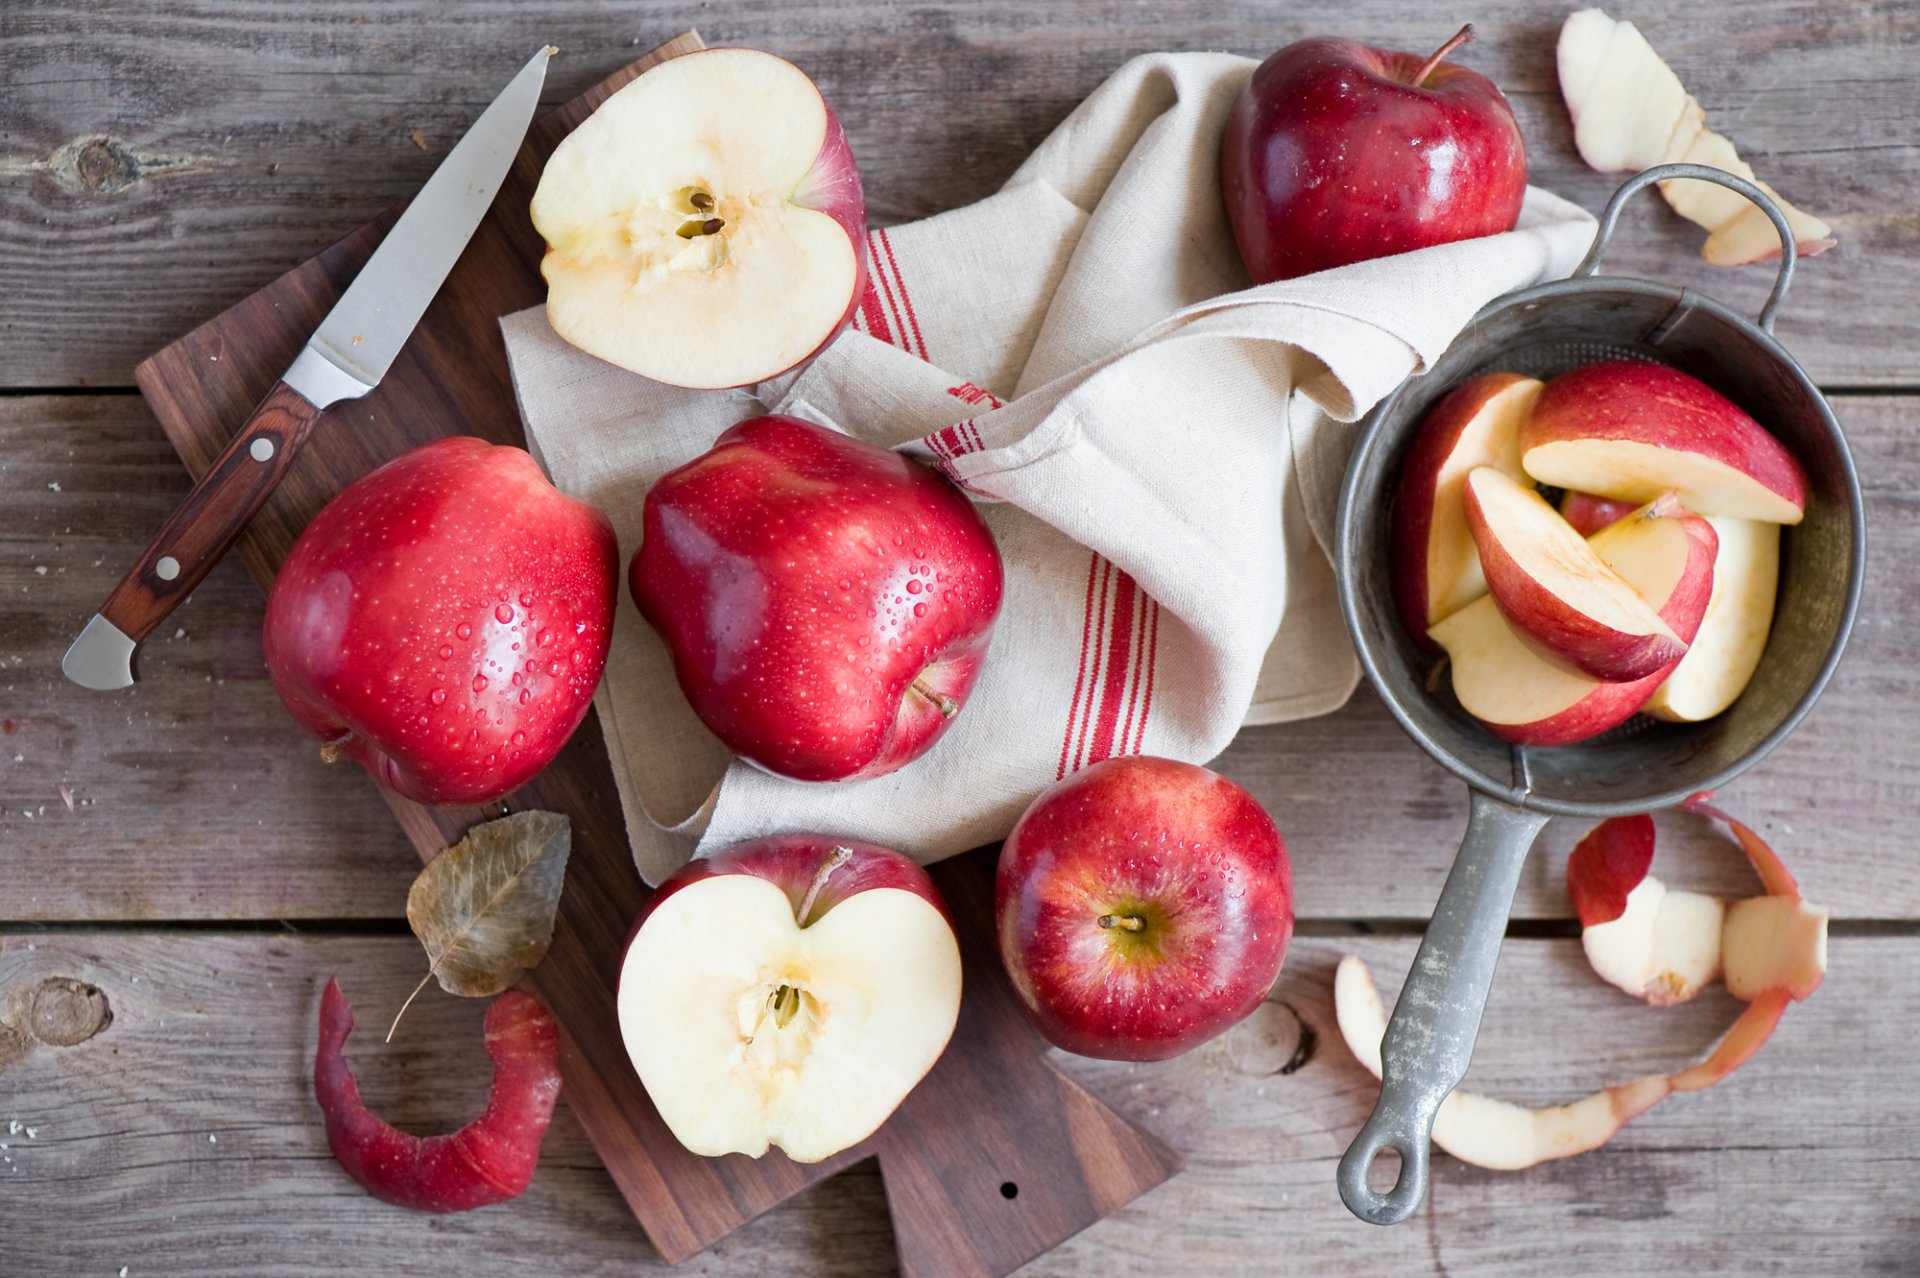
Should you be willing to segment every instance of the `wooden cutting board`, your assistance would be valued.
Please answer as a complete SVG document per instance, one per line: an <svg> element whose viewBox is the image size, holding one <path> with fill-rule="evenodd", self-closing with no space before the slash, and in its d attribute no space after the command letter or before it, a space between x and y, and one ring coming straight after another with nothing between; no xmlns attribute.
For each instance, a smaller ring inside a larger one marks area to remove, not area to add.
<svg viewBox="0 0 1920 1278"><path fill-rule="evenodd" d="M1174 1174L1180 1157L1059 1072L1017 1006L991 944L991 848L932 868L959 924L967 989L955 1038L937 1066L873 1139L826 1162L805 1167L781 1156L701 1158L684 1151L664 1127L629 1064L614 1017L616 968L628 931L648 895L633 866L603 737L591 716L553 764L504 803L508 809L554 809L572 818L574 847L552 948L526 985L552 1008L563 1034L564 1094L653 1243L669 1261L682 1261L808 1186L861 1159L878 1156L905 1275L998 1275L1011 1271ZM238 544L238 552L264 589L309 518L343 485L404 451L453 433L524 446L497 319L545 298L537 267L543 246L526 213L546 155L607 96L654 63L705 47L688 31L536 121L500 196L389 374L372 395L328 410L291 472ZM148 359L135 373L139 386L186 466L197 478L293 357L392 224L393 209ZM384 797L424 860L501 808L429 809L387 792Z"/></svg>

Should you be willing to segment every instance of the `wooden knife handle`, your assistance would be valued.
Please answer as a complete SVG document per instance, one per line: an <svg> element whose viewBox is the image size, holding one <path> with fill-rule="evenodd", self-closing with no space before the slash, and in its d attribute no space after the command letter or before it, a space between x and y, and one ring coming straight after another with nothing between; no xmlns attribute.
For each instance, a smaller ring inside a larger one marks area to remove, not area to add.
<svg viewBox="0 0 1920 1278"><path fill-rule="evenodd" d="M322 412L282 380L269 391L107 599L100 612L133 641L143 640L204 579L280 482Z"/></svg>

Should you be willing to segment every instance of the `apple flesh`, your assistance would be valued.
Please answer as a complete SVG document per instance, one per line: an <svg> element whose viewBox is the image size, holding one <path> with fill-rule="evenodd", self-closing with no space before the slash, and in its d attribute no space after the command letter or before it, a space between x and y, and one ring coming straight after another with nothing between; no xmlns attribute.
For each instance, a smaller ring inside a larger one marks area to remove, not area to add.
<svg viewBox="0 0 1920 1278"><path fill-rule="evenodd" d="M1454 693L1461 707L1500 739L1523 745L1564 745L1587 739L1630 719L1670 673L1670 666L1636 681L1609 683L1570 672L1538 655L1520 636L1488 595L1433 626L1431 636L1448 654ZM1696 634L1710 594L1716 537L1709 522L1663 502L1652 504L1589 539L1600 559L1643 597L1684 644Z"/></svg>
<svg viewBox="0 0 1920 1278"><path fill-rule="evenodd" d="M1524 196L1528 169L1522 137L1508 102L1488 78L1444 60L1472 35L1468 26L1431 57L1373 48L1348 39L1318 38L1299 41L1276 52L1260 65L1230 111L1219 155L1224 200L1241 257L1255 283L1292 278L1351 263L1514 229Z"/></svg>
<svg viewBox="0 0 1920 1278"><path fill-rule="evenodd" d="M690 388L732 387L767 380L811 358L847 325L861 295L866 271L865 207L860 179L842 127L810 79L790 62L755 50L731 48L700 51L656 65L613 95L553 151L532 202L532 221L549 245L541 267L549 288L547 316L557 335L590 354L658 381Z"/></svg>
<svg viewBox="0 0 1920 1278"><path fill-rule="evenodd" d="M1403 623L1417 642L1432 649L1428 628L1487 592L1480 556L1465 516L1465 485L1468 474L1478 467L1494 467L1518 480L1523 478L1517 435L1543 385L1534 379L1498 372L1475 377L1449 392L1424 416L1399 471L1392 509L1394 593Z"/></svg>
<svg viewBox="0 0 1920 1278"><path fill-rule="evenodd" d="M1796 525L1804 514L1807 484L1799 464L1778 440L1733 403L1695 378L1662 365L1625 360L1586 365L1548 381L1519 433L1524 471L1539 482L1618 500L1646 502L1671 488L1693 512Z"/></svg>
<svg viewBox="0 0 1920 1278"><path fill-rule="evenodd" d="M1003 847L996 877L995 908L1000 952L1016 993L1041 1033L1053 1044L1080 1055L1135 1061L1164 1059L1186 1052L1243 1020L1263 1001L1280 971L1293 926L1290 869L1281 835L1264 809L1243 788L1203 767L1167 759L1132 756L1102 761L1058 782L1040 795L1017 822Z"/></svg>
<svg viewBox="0 0 1920 1278"><path fill-rule="evenodd" d="M493 801L525 783L557 754L585 716L606 661L619 582L616 535L602 512L553 488L526 450L452 436L407 453L348 485L307 525L271 586L263 631L266 665L276 690L298 724L323 741L325 755L352 757L390 789L424 804L469 804Z"/></svg>
<svg viewBox="0 0 1920 1278"><path fill-rule="evenodd" d="M963 982L959 949L945 904L923 869L900 853L872 845L811 835L784 835L752 841L694 862L663 884L638 923L620 968L616 1010L625 1044L643 1085L675 1138L696 1155L762 1154L774 1145L798 1162L817 1162L860 1142L875 1132L942 1054L956 1024Z"/></svg>
<svg viewBox="0 0 1920 1278"><path fill-rule="evenodd" d="M742 758L775 774L812 782L883 776L930 749L964 706L984 661L1004 589L1003 565L991 531L967 497L939 473L904 456L797 418L772 415L742 421L722 434L710 451L659 479L644 499L642 544L630 562L629 585L640 612L668 644L680 686L705 725Z"/></svg>
<svg viewBox="0 0 1920 1278"><path fill-rule="evenodd" d="M1757 668L1769 639L1779 575L1780 529L1778 524L1716 516L1708 518L1718 537L1711 596L1699 630L1680 663L1646 703L1645 714L1673 722L1699 722L1724 712L1743 692Z"/></svg>
<svg viewBox="0 0 1920 1278"><path fill-rule="evenodd" d="M1481 558L1491 597L1520 638L1548 661L1604 682L1640 680L1677 662L1688 648L1643 597L1603 561L1593 547L1531 487L1492 467L1481 467L1470 473L1466 487L1466 516Z"/></svg>

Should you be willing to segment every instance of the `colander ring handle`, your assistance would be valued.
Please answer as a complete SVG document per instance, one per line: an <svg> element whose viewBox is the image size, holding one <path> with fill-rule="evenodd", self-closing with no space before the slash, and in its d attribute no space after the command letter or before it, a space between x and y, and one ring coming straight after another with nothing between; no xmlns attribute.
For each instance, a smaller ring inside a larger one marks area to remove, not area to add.
<svg viewBox="0 0 1920 1278"><path fill-rule="evenodd" d="M1427 1194L1432 1126L1441 1104L1467 1073L1522 864L1546 817L1475 790L1466 834L1382 1040L1383 1085L1374 1111L1341 1160L1336 1177L1341 1198L1356 1216L1375 1225L1394 1225L1414 1214ZM1389 1148L1398 1153L1401 1163L1398 1179L1388 1194L1377 1193L1367 1182L1374 1159Z"/></svg>
<svg viewBox="0 0 1920 1278"><path fill-rule="evenodd" d="M1753 182L1707 165L1676 163L1651 167L1631 177L1618 188L1602 212L1591 249L1570 276L1576 279L1592 275L1612 234L1622 208L1628 199L1651 183L1683 178L1708 181L1736 191L1758 206L1772 222L1782 241L1781 263L1773 288L1758 318L1759 328L1771 335L1776 314L1791 284L1797 258L1796 238L1783 212L1772 198Z"/></svg>

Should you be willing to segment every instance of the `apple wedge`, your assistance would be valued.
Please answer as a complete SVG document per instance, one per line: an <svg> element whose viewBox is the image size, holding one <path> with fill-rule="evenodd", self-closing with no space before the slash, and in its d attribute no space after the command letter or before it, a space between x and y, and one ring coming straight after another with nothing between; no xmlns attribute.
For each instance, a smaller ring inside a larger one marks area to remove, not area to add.
<svg viewBox="0 0 1920 1278"><path fill-rule="evenodd" d="M1605 563L1591 545L1531 487L1490 466L1470 471L1466 486L1466 513L1491 596L1520 638L1547 660L1604 682L1640 680L1678 661L1688 648L1645 599Z"/></svg>
<svg viewBox="0 0 1920 1278"><path fill-rule="evenodd" d="M808 76L782 58L748 49L713 49L678 57L650 69L609 98L553 151L531 203L532 222L549 244L541 269L549 287L546 312L556 334L589 354L663 383L692 388L722 388L762 382L801 363L827 344L850 319L862 291L866 263L865 212L860 179L842 127Z"/></svg>
<svg viewBox="0 0 1920 1278"><path fill-rule="evenodd" d="M1541 389L1541 382L1509 373L1491 373L1476 377L1455 388L1429 410L1415 435L1399 473L1392 514L1394 593L1404 626L1421 645L1431 648L1427 628L1486 592L1481 560L1466 521L1464 498L1467 475L1478 467L1493 467L1519 480L1522 476L1517 434Z"/></svg>
<svg viewBox="0 0 1920 1278"><path fill-rule="evenodd" d="M1565 490L1559 508L1561 516L1584 537L1590 537L1615 522L1633 512L1637 507L1636 503L1605 498L1574 490Z"/></svg>
<svg viewBox="0 0 1920 1278"><path fill-rule="evenodd" d="M1796 525L1803 518L1807 485L1802 468L1778 440L1732 402L1693 377L1662 365L1624 360L1586 365L1547 382L1519 433L1524 472L1538 482L1618 500L1645 502L1672 488L1692 512Z"/></svg>
<svg viewBox="0 0 1920 1278"><path fill-rule="evenodd" d="M1664 163L1683 162L1707 165L1755 182L1782 208L1800 256L1813 256L1836 244L1828 224L1795 208L1757 178L1726 137L1705 127L1705 112L1632 23L1615 20L1596 8L1571 14L1563 26L1557 49L1559 83L1574 126L1576 146L1585 162L1601 172L1636 171ZM1691 178L1660 182L1661 193L1675 211L1710 232L1702 254L1713 265L1736 266L1780 256L1780 236L1762 210L1733 190Z"/></svg>
<svg viewBox="0 0 1920 1278"><path fill-rule="evenodd" d="M1672 722L1698 722L1721 714L1744 690L1758 666L1769 638L1779 577L1780 531L1778 524L1713 516L1708 518L1718 537L1712 590L1705 616L1686 656L1646 703L1644 713Z"/></svg>
<svg viewBox="0 0 1920 1278"><path fill-rule="evenodd" d="M1501 739L1524 745L1564 745L1590 738L1631 718L1670 672L1670 667L1631 682L1610 683L1575 674L1542 658L1520 637L1489 594L1432 626L1430 636L1448 653L1455 696L1464 710ZM1652 505L1600 532L1588 542L1602 561L1640 594L1684 644L1696 633L1710 594L1715 535L1707 520L1670 507L1667 514Z"/></svg>
<svg viewBox="0 0 1920 1278"><path fill-rule="evenodd" d="M616 1011L626 1047L642 1082L667 1126L688 1150L704 1156L740 1153L758 1157L775 1144L797 1162L818 1162L870 1136L936 1062L955 1028L963 980L958 946L944 906L925 871L897 851L803 834L763 838L692 863L661 886L632 937L620 971Z"/></svg>

